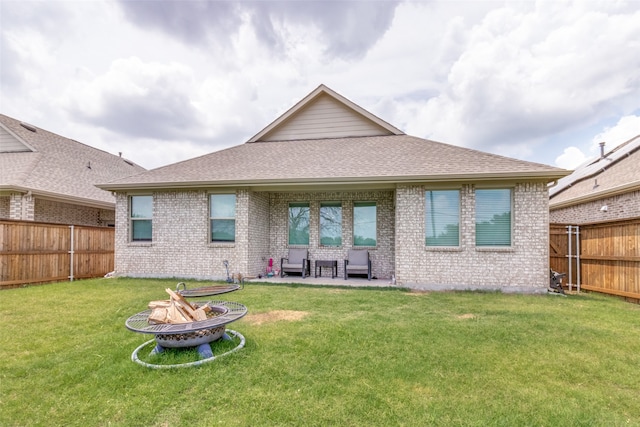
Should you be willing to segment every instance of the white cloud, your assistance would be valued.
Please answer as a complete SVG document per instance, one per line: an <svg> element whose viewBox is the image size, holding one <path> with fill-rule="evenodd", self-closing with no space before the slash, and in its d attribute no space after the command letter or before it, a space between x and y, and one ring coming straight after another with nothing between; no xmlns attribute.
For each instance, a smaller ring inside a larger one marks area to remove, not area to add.
<svg viewBox="0 0 640 427"><path fill-rule="evenodd" d="M631 115L623 117L613 126L607 127L593 137L584 150L574 146L565 148L562 155L558 156L555 161L556 166L567 169L574 169L586 161L600 156L600 143L605 141L605 152L610 151L619 145L639 135L640 135L640 116ZM585 150L589 154L584 154Z"/></svg>
<svg viewBox="0 0 640 427"><path fill-rule="evenodd" d="M187 66L175 63L144 62L136 57L115 60L107 73L88 81L78 81L71 84L68 89L67 107L73 116L80 117L96 125L133 137L148 137L160 139L178 138L191 134L193 125L198 123L199 115L191 103L192 91L198 89L192 72Z"/></svg>
<svg viewBox="0 0 640 427"><path fill-rule="evenodd" d="M614 126L606 128L592 139L592 143L590 147L590 152L599 154L600 147L599 146L600 142L606 142L605 150L609 151L621 144L639 135L640 135L640 116L630 115L621 118Z"/></svg>
<svg viewBox="0 0 640 427"><path fill-rule="evenodd" d="M244 142L322 82L407 133L523 159L552 164L556 157L573 158L592 151L588 145L595 126L639 113L640 85L640 56L632 55L640 38L640 11L634 2L464 1L442 1L363 4L288 2L222 4L195 0L185 9L182 3L106 1L24 1L3 3L1 34L2 77L3 113L89 144L130 153L128 157L144 166L151 167ZM606 140L608 148L633 136L615 136L611 127L593 141ZM613 127L634 127L627 119Z"/></svg>
<svg viewBox="0 0 640 427"><path fill-rule="evenodd" d="M640 94L640 82L636 71L640 68L640 56L628 54L629 44L640 37L640 13L621 15L608 14L607 10L582 11L573 3L536 2L536 8L529 10L515 9L521 4L507 3L505 7L489 12L482 21L467 29L467 45L448 72L447 85L436 97L417 103L414 108L415 115L410 129L432 138L486 150L508 147L514 152L530 153L533 146L545 136L576 126L592 123L598 115L635 110Z"/></svg>
<svg viewBox="0 0 640 427"><path fill-rule="evenodd" d="M564 149L563 154L556 158L555 162L556 166L566 169L572 170L576 168L587 160L587 158L581 150L576 147L572 146Z"/></svg>

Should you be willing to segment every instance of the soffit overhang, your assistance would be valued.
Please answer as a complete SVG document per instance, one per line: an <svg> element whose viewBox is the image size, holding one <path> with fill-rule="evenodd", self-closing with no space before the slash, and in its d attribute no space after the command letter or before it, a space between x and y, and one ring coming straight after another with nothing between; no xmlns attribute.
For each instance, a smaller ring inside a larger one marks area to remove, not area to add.
<svg viewBox="0 0 640 427"><path fill-rule="evenodd" d="M211 189L226 188L247 188L257 191L297 191L297 189L314 189L318 191L324 191L328 189L343 190L357 188L370 189L394 188L399 185L460 184L474 183L480 185L490 185L530 181L550 183L565 175L547 171L538 172L523 172L503 174L459 174L436 176L397 176L373 177L369 179L341 177L320 179L294 179L248 180L189 181L181 182L130 183L126 184L101 184L96 186L104 190L117 192L140 191L177 190Z"/></svg>
<svg viewBox="0 0 640 427"><path fill-rule="evenodd" d="M0 195L8 195L12 193L28 194L29 193L33 196L40 199L63 203L78 205L85 207L89 207L102 209L113 210L115 209L115 197L113 202L99 201L92 199L67 195L35 189L19 186L6 186L0 185Z"/></svg>
<svg viewBox="0 0 640 427"><path fill-rule="evenodd" d="M573 206L590 202L631 192L640 190L640 181L635 181L626 184L600 191L597 191L589 194L558 202L554 202L552 198L550 201L550 211Z"/></svg>

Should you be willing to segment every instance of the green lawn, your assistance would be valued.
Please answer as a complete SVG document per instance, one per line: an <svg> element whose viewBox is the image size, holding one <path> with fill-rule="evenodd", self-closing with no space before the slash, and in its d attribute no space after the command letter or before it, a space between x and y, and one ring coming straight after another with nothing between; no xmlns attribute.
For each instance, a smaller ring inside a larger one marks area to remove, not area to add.
<svg viewBox="0 0 640 427"><path fill-rule="evenodd" d="M597 426L640 425L640 306L596 294L528 296L470 292L442 293L415 293L390 289L363 289L249 284L242 290L214 298L245 303L250 314L229 326L246 337L245 349L192 369L149 369L130 361L133 350L152 337L128 331L123 324L128 317L146 308L148 301L167 298L164 288L174 289L178 280L97 279L0 291L0 426L386 426L469 425L534 426L592 425ZM166 357L189 358L194 354L183 353ZM189 288L204 285L188 281Z"/></svg>

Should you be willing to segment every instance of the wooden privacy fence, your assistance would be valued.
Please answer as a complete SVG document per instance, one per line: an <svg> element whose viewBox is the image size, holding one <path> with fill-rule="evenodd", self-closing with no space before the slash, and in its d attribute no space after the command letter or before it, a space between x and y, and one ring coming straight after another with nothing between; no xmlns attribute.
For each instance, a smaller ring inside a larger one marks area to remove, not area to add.
<svg viewBox="0 0 640 427"><path fill-rule="evenodd" d="M0 289L15 287L25 284L70 280L103 276L114 269L114 228L52 224L23 221L0 220Z"/></svg>
<svg viewBox="0 0 640 427"><path fill-rule="evenodd" d="M640 296L640 219L633 219L602 223L580 225L550 224L550 268L557 272L568 273L563 282L582 289L621 296L638 300Z"/></svg>

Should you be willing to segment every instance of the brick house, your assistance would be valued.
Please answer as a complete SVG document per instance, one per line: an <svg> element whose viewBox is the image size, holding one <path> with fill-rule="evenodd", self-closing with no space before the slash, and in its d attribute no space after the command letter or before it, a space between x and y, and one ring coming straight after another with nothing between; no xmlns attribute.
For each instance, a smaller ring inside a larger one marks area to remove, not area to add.
<svg viewBox="0 0 640 427"><path fill-rule="evenodd" d="M116 194L116 274L137 277L184 277L220 279L226 277L223 260L228 260L231 270L250 275L263 273L270 257L277 263L293 247L307 247L311 260L338 260L339 278L343 275L343 260L351 247L369 250L374 278L385 279L395 276L397 285L425 289L496 289L519 292L543 292L548 286L548 183L566 175L568 171L409 136L325 86L321 85L246 143L99 186Z"/></svg>
<svg viewBox="0 0 640 427"><path fill-rule="evenodd" d="M96 188L94 184L141 173L146 169L122 158L47 131L4 115L0 114L0 219L8 219L93 226L113 226L115 222L115 198L110 192Z"/></svg>
<svg viewBox="0 0 640 427"><path fill-rule="evenodd" d="M640 218L640 134L606 153L605 144L601 143L601 157L582 165L571 174L559 180L557 185L550 189L550 222L577 225L596 222Z"/></svg>

